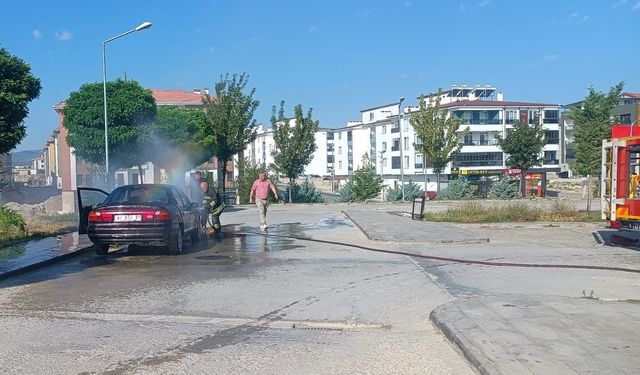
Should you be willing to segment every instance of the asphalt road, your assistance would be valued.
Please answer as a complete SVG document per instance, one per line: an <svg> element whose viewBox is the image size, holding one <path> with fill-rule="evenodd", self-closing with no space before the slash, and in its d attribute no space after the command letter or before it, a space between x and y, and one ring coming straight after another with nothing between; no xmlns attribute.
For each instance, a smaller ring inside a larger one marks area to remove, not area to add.
<svg viewBox="0 0 640 375"><path fill-rule="evenodd" d="M258 215L254 208L229 210L223 216L224 236L191 246L185 255L171 256L156 248L141 248L113 253L104 260L89 254L0 282L0 369L7 374L138 374L211 373L232 374L472 374L469 365L429 323L429 314L435 307L452 300L452 295L416 262L408 257L368 252L348 246L373 244L333 206L271 206L269 214L270 228L266 235L257 231ZM313 239L331 239L344 245L320 244ZM375 242L376 247L393 246Z"/></svg>

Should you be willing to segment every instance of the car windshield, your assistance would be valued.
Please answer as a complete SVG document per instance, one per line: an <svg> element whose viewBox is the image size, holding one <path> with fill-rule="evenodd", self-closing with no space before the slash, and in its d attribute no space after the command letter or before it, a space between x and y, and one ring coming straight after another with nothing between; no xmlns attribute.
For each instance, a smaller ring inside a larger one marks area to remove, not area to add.
<svg viewBox="0 0 640 375"><path fill-rule="evenodd" d="M169 201L166 188L154 186L135 185L137 186L127 186L119 188L113 191L105 201L104 204L121 204L125 205L132 204L167 204Z"/></svg>

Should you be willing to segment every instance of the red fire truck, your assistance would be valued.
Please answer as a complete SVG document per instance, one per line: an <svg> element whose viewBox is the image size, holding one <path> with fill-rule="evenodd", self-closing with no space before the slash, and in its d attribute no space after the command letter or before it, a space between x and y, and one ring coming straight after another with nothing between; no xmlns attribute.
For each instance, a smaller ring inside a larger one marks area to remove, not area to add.
<svg viewBox="0 0 640 375"><path fill-rule="evenodd" d="M602 219L609 220L611 228L622 228L640 230L640 127L629 125L613 125L611 131L611 138L603 140L602 153L601 192L601 201Z"/></svg>

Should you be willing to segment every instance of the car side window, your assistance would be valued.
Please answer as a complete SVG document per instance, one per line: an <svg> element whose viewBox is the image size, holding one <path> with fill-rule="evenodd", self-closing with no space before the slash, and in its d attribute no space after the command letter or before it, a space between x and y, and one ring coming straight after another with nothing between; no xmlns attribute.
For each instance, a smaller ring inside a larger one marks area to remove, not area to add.
<svg viewBox="0 0 640 375"><path fill-rule="evenodd" d="M182 199L185 203L185 205L189 207L191 206L191 202L189 198L186 195L181 189L176 189L178 193Z"/></svg>
<svg viewBox="0 0 640 375"><path fill-rule="evenodd" d="M179 190L174 187L172 187L172 195L173 195L177 205L182 208L186 208L189 206L187 205L188 199L187 202L186 202L180 194Z"/></svg>

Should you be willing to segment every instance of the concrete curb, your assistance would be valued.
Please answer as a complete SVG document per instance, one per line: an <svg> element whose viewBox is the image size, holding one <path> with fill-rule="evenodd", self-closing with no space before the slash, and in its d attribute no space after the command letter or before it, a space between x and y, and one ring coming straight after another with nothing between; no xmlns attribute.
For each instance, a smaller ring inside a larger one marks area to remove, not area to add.
<svg viewBox="0 0 640 375"><path fill-rule="evenodd" d="M454 301L440 306L430 312L429 318L430 322L453 344L456 350L461 353L464 357L479 374L484 375L501 375L502 373L493 365L488 357L472 343L472 342L462 331L455 328L451 325L446 324L448 319L461 320L467 318L460 309L456 308L456 311L452 313L451 309L457 302ZM449 308L449 312L444 310Z"/></svg>
<svg viewBox="0 0 640 375"><path fill-rule="evenodd" d="M92 244L74 251L63 254L47 259L34 263L27 265L23 267L8 271L0 274L0 280L3 280L31 271L71 258L78 255L93 251L94 248Z"/></svg>
<svg viewBox="0 0 640 375"><path fill-rule="evenodd" d="M413 240L403 241L386 240L370 234L351 216L344 210L340 210L355 226L359 228L362 233L370 240L378 242L397 243L410 243L433 244L470 244L487 243L491 242L489 238L475 238L456 240L431 240L417 241Z"/></svg>

